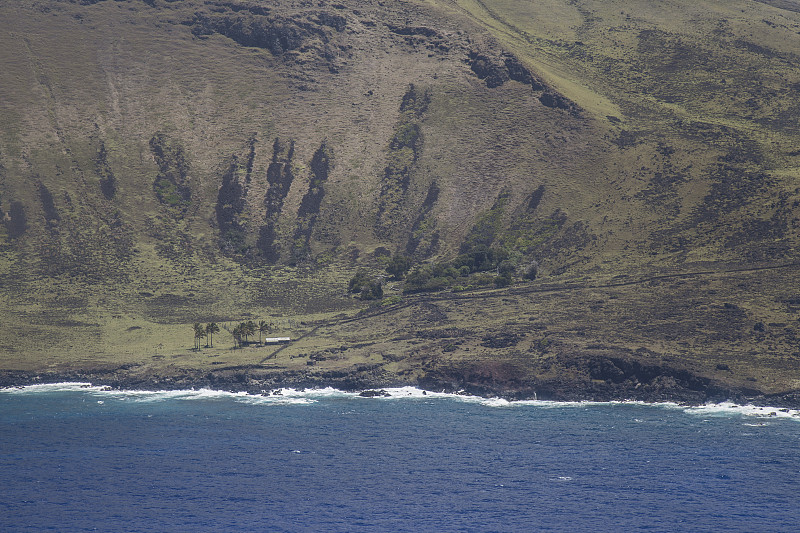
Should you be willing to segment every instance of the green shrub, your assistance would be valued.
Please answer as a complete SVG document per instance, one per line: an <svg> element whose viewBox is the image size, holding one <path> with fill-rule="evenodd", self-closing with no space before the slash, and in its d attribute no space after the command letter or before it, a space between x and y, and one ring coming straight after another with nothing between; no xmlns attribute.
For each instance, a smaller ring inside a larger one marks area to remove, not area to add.
<svg viewBox="0 0 800 533"><path fill-rule="evenodd" d="M380 281L374 281L370 282L363 286L359 298L362 300L380 300L383 296L383 290Z"/></svg>
<svg viewBox="0 0 800 533"><path fill-rule="evenodd" d="M513 274L516 270L515 266L512 262L508 260L503 260L498 266L498 274L501 276L505 276L510 279Z"/></svg>
<svg viewBox="0 0 800 533"><path fill-rule="evenodd" d="M528 270L525 271L525 279L532 280L536 279L539 274L539 262L534 259L528 267Z"/></svg>
<svg viewBox="0 0 800 533"><path fill-rule="evenodd" d="M386 270L395 280L401 280L411 267L411 261L406 257L400 254L395 254L387 265Z"/></svg>
<svg viewBox="0 0 800 533"><path fill-rule="evenodd" d="M495 287L499 288L504 287L511 285L512 280L510 275L501 275L494 277L493 282Z"/></svg>
<svg viewBox="0 0 800 533"><path fill-rule="evenodd" d="M400 303L402 302L402 296L400 295L393 295L387 298L386 298L381 302L381 306L388 306Z"/></svg>
<svg viewBox="0 0 800 533"><path fill-rule="evenodd" d="M538 275L539 265L537 261L533 260L525 273L524 278L528 280L535 280Z"/></svg>
<svg viewBox="0 0 800 533"><path fill-rule="evenodd" d="M476 286L486 286L490 285L494 283L494 276L491 274L480 274L471 278L471 283Z"/></svg>
<svg viewBox="0 0 800 533"><path fill-rule="evenodd" d="M365 270L359 269L354 277L349 281L348 290L351 293L357 293L361 292L364 287L369 284L370 280L368 275Z"/></svg>

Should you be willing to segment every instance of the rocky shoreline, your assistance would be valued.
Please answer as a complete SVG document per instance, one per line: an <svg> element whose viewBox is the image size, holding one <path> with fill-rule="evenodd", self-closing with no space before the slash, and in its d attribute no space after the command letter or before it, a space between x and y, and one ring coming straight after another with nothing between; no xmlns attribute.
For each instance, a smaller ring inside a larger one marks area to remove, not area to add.
<svg viewBox="0 0 800 533"><path fill-rule="evenodd" d="M239 367L216 371L184 370L168 376L127 366L123 367L34 372L8 370L0 371L0 388L67 382L82 382L118 390L145 390L149 391L207 389L254 394L270 394L277 390L288 388L303 390L329 387L349 392L358 392L368 396L379 396L382 389L409 386L432 392L441 392L510 400L595 401L641 401L651 403L669 402L689 406L726 402L800 410L800 391L770 394L756 390L727 387L694 376L687 382L665 374L650 383L629 379L619 383L609 381L562 378L521 383L516 380L480 380L452 368L429 372L418 378L409 378L359 368L349 372L266 371L257 367Z"/></svg>

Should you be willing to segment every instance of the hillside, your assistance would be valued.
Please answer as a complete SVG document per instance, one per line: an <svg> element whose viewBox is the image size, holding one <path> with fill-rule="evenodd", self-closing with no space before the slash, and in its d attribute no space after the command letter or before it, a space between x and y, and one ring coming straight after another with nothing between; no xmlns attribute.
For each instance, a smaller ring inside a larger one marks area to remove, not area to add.
<svg viewBox="0 0 800 533"><path fill-rule="evenodd" d="M0 368L9 384L42 372L140 386L230 383L257 390L281 383L341 383L353 387L405 382L434 387L567 398L639 397L645 399L770 396L787 403L800 392L800 256L800 3L792 0L713 2L446 0L371 1L117 0L24 0L0 3L0 314ZM234 349L229 329L242 320L272 321L274 333L303 338L276 352L273 347ZM365 302L348 293L348 283L360 270L370 282L384 276L382 299ZM191 351L192 322L222 324L213 348ZM412 269L406 282L386 278L384 267L396 255L407 256Z"/></svg>

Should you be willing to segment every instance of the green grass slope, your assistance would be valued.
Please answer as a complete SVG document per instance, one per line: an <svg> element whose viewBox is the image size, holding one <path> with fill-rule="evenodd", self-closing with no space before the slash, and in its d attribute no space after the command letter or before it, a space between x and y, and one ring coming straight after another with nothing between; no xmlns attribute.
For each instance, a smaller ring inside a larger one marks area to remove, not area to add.
<svg viewBox="0 0 800 533"><path fill-rule="evenodd" d="M290 2L161 0L25 1L0 4L0 319L0 370L13 371L115 369L146 375L178 375L199 368L218 373L237 368L315 377L359 370L367 382L401 380L460 386L536 388L563 395L570 385L596 397L647 389L647 399L670 393L658 379L681 382L684 371L702 381L703 387L777 394L799 389L797 248L800 219L800 7L796 2L640 2L457 0ZM402 281L385 282L383 305L356 316L365 305L347 293L348 282L359 269L378 277L392 254L406 254L415 269L449 262L481 245L506 261L494 270L434 282L463 292L404 294ZM216 321L228 327L248 319L273 321L279 331L303 339L270 357L270 347L231 350L232 338L223 328L213 349L191 352L191 323ZM488 291L501 266L512 285ZM522 279L532 263L540 265L536 281Z"/></svg>

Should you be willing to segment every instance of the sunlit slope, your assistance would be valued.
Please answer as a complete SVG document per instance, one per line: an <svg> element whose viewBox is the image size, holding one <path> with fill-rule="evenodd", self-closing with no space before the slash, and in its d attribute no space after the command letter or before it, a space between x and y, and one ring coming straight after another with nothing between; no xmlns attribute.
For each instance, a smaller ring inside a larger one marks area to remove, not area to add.
<svg viewBox="0 0 800 533"><path fill-rule="evenodd" d="M349 280L360 268L377 278L393 253L407 255L413 267L444 262L483 246L506 256L513 284L521 284L530 264L539 263L539 282L601 283L659 275L781 266L796 261L800 212L800 11L795 2L604 2L472 0L355 1L319 4L291 2L158 0L24 1L0 4L0 312L7 325L0 349L34 368L41 362L28 356L52 351L40 339L58 339L69 361L79 349L112 364L146 350L178 351L191 343L178 334L193 323L273 316L326 319L364 305L346 293ZM697 293L698 306L747 301L738 333L751 354L767 348L750 338L754 324L784 324L792 330L794 288L787 289L786 301L724 292ZM604 318L575 316L598 324L592 340L566 331L564 348L579 353L618 329L612 313ZM480 319L482 300L476 298L453 319L462 327ZM536 310L509 302L499 319L555 312L546 306ZM682 350L656 331L648 348L663 354ZM696 333L692 347L716 342L713 333ZM401 299L402 283L390 282L385 297ZM457 350L450 356L468 362L477 352ZM788 333L772 345L783 350L792 343ZM648 344L640 335L626 349ZM781 283L778 269L768 283Z"/></svg>
<svg viewBox="0 0 800 533"><path fill-rule="evenodd" d="M493 34L569 97L601 119L604 114L614 132L616 148L607 178L616 181L611 198L607 188L601 191L612 203L604 211L631 231L626 236L643 254L672 255L677 261L768 260L795 254L800 156L798 130L800 23L797 5L783 3L785 10L760 2L484 2L467 0L448 4L488 26Z"/></svg>
<svg viewBox="0 0 800 533"><path fill-rule="evenodd" d="M219 261L229 261L236 277L249 268L276 265L304 265L319 268L336 261L372 265L374 249L408 252L418 261L455 254L475 222L502 194L510 198L503 224L543 185L545 191L532 220L549 224L557 212L558 232L580 221L569 214L590 208L585 189L605 182L591 174L606 166L606 128L569 102L565 108L543 105L540 96L556 92L518 65L527 79L507 79L493 87L475 74L475 55L496 62L512 56L468 20L408 4L389 9L367 3L321 11L284 6L233 8L224 3L195 13L192 2L100 2L87 5L61 2L4 6L4 77L2 150L4 230L12 275L33 282L52 275L96 283L124 278L123 286L158 294L146 287L177 280L172 273L176 264L196 272ZM251 43L237 33L235 24L266 24L264 31L277 31L278 49L267 41ZM212 300L221 297L203 281L192 291ZM562 266L554 253L542 253L541 261Z"/></svg>

